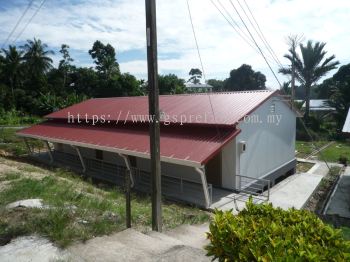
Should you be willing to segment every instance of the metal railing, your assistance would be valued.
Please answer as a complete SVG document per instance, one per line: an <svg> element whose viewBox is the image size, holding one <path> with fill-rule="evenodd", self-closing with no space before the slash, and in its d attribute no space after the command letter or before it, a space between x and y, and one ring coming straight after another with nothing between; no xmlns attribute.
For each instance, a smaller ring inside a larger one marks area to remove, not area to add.
<svg viewBox="0 0 350 262"><path fill-rule="evenodd" d="M190 197L192 202L200 205L204 205L205 201L202 184L198 181L194 181L190 179L184 179L182 176L178 177L171 176L167 174L162 173L162 191L165 196L176 199L184 201L188 201L188 197ZM133 174L135 178L135 184L137 189L144 191L149 192L151 184L151 176L150 172L142 170L138 168L131 168ZM212 184L208 184L208 188L210 200L211 205L213 192Z"/></svg>
<svg viewBox="0 0 350 262"><path fill-rule="evenodd" d="M252 196L253 198L265 201L269 201L270 195L271 181L267 179L257 178L240 175L237 175L238 185L238 190L240 193L244 193Z"/></svg>

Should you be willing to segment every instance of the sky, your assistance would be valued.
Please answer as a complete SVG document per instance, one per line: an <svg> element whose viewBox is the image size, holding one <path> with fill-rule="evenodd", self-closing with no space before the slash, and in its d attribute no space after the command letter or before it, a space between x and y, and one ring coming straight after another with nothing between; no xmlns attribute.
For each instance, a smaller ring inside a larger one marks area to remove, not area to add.
<svg viewBox="0 0 350 262"><path fill-rule="evenodd" d="M69 44L72 58L77 66L94 66L88 51L97 39L105 43L110 43L116 50L121 72L130 72L140 79L147 79L145 16L145 0L46 0L43 6L21 35L20 33L43 0L35 0L7 44L21 45L28 39L39 38L55 52L53 59L56 66L61 58L59 51L61 44ZM335 54L341 64L350 63L350 29L349 22L350 0L244 0L213 0L231 22L239 30L246 30L231 2L237 8L281 82L286 81L285 77L277 73L278 65L273 59L245 16L244 11L249 15L248 5L264 36L282 64L288 63L283 56L288 50L287 35L303 34L305 40L327 42L326 49L329 55ZM278 84L260 53L241 38L215 7L210 0L189 0L193 21L206 78L224 79L229 76L229 72L243 64L250 64L255 71L260 71L267 76L267 88L278 89ZM188 12L186 0L157 0L158 56L159 74L173 73L187 80L190 68L201 68ZM0 43L2 46L31 0L0 0ZM332 76L334 71L329 73L328 77Z"/></svg>

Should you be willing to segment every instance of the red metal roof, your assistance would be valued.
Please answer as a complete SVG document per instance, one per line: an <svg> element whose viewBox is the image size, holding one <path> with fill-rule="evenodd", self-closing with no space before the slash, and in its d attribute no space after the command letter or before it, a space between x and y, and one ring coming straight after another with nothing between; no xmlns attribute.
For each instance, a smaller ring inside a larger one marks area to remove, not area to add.
<svg viewBox="0 0 350 262"><path fill-rule="evenodd" d="M160 110L163 116L162 121L167 120L163 117L177 118L177 124L181 122L187 124L198 124L203 125L207 124L228 125L234 125L246 115L250 113L266 100L278 91L262 90L260 91L250 91L204 94L176 95L170 95L160 96ZM98 116L105 116L106 121L131 122L135 120L135 116L144 115L148 115L148 97L127 97L91 99L64 109L47 115L46 118L53 119L67 119L68 115L74 116L76 120L77 115L84 116L87 114L87 119L92 119L93 115Z"/></svg>
<svg viewBox="0 0 350 262"><path fill-rule="evenodd" d="M21 136L35 138L55 142L85 147L98 149L142 157L149 158L149 131L147 126L124 125L116 127L109 125L95 126L87 125L69 124L58 121L49 121L18 131L17 134ZM228 142L240 132L233 127L217 129L213 128L187 127L161 126L160 152L162 160L166 162L179 163L191 166L200 166L204 164L213 156Z"/></svg>

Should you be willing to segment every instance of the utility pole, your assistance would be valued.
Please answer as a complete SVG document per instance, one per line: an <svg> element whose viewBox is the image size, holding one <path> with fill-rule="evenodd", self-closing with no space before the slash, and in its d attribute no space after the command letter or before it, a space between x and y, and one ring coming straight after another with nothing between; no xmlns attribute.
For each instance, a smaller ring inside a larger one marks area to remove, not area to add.
<svg viewBox="0 0 350 262"><path fill-rule="evenodd" d="M150 121L150 145L151 163L152 197L152 230L161 232L162 228L161 190L161 178L160 155L160 144L159 111L159 99L158 76L157 53L157 42L156 19L156 4L155 0L145 0L146 8L146 25L147 47L148 80L149 94L149 113L151 117L154 117L153 121Z"/></svg>

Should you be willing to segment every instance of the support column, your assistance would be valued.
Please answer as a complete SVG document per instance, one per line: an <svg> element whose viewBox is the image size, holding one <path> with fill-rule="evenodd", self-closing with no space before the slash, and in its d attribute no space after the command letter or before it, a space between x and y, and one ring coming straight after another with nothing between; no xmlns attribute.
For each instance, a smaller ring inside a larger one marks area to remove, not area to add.
<svg viewBox="0 0 350 262"><path fill-rule="evenodd" d="M75 146L72 146L76 151L79 157L82 167L82 172L85 173L86 171L86 167L85 162L83 158L79 147Z"/></svg>
<svg viewBox="0 0 350 262"><path fill-rule="evenodd" d="M119 156L120 156L124 159L126 167L127 167L125 179L125 190L126 210L126 226L127 228L131 228L131 188L132 187L134 186L134 182L132 174L131 166L130 161L127 155L119 154Z"/></svg>
<svg viewBox="0 0 350 262"><path fill-rule="evenodd" d="M54 161L51 149L49 145L48 141L45 141L46 147L47 147L50 159L50 163L51 165Z"/></svg>
<svg viewBox="0 0 350 262"><path fill-rule="evenodd" d="M120 157L122 157L124 161L130 177L131 183L131 187L134 187L134 180L132 172L131 167L130 161L128 156L123 154L119 154Z"/></svg>
<svg viewBox="0 0 350 262"><path fill-rule="evenodd" d="M23 138L25 143L28 150L29 155L32 156L33 154L33 152L28 142L28 139L24 137L25 138Z"/></svg>
<svg viewBox="0 0 350 262"><path fill-rule="evenodd" d="M211 201L209 193L208 186L205 174L205 171L203 167L200 168L196 167L195 169L200 175L203 188L206 204L206 208L209 208L211 204Z"/></svg>

